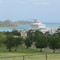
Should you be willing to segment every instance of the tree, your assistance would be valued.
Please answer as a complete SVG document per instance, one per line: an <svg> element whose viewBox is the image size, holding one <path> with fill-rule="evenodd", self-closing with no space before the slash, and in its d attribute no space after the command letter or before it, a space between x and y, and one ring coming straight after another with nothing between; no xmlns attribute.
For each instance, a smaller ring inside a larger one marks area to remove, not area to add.
<svg viewBox="0 0 60 60"><path fill-rule="evenodd" d="M4 44L5 44L7 49L10 51L11 51L11 50L14 46L14 38L11 36L7 36L5 42L4 40Z"/></svg>
<svg viewBox="0 0 60 60"><path fill-rule="evenodd" d="M29 37L29 38L33 43L34 39L34 30L29 30L27 33L27 37Z"/></svg>
<svg viewBox="0 0 60 60"><path fill-rule="evenodd" d="M60 38L60 26L57 30L57 34Z"/></svg>
<svg viewBox="0 0 60 60"><path fill-rule="evenodd" d="M0 48L2 46L3 42L5 39L4 35L1 33L0 34Z"/></svg>
<svg viewBox="0 0 60 60"><path fill-rule="evenodd" d="M36 48L40 48L41 53L42 51L42 49L46 47L47 47L46 38L44 35L40 35L42 36L39 36L38 35L37 40L35 44Z"/></svg>
<svg viewBox="0 0 60 60"><path fill-rule="evenodd" d="M10 33L12 33L12 35L21 36L20 32L16 31L18 30L14 30Z"/></svg>
<svg viewBox="0 0 60 60"><path fill-rule="evenodd" d="M50 36L48 40L49 43L49 47L53 50L53 54L57 48L58 49L59 49L60 43L60 38L58 36L54 35Z"/></svg>
<svg viewBox="0 0 60 60"><path fill-rule="evenodd" d="M35 31L35 35L39 35L37 36L43 35L43 33L41 31L37 30Z"/></svg>
<svg viewBox="0 0 60 60"><path fill-rule="evenodd" d="M23 38L21 37L17 37L19 38L14 38L14 43L15 51L17 51L18 46L22 44L23 40Z"/></svg>
<svg viewBox="0 0 60 60"><path fill-rule="evenodd" d="M42 35L44 34L40 31L38 30L36 30L34 34L34 40L37 41L38 39L37 38Z"/></svg>
<svg viewBox="0 0 60 60"><path fill-rule="evenodd" d="M50 34L48 30L46 33L45 31L45 34L46 36L50 36Z"/></svg>
<svg viewBox="0 0 60 60"><path fill-rule="evenodd" d="M11 36L16 35L17 36L21 36L21 33L16 30L14 30L11 32L8 31L6 32L5 33L6 36L11 35Z"/></svg>
<svg viewBox="0 0 60 60"><path fill-rule="evenodd" d="M48 47L48 38L50 35L49 31L47 31L47 33L46 31L44 35L46 36L46 41Z"/></svg>
<svg viewBox="0 0 60 60"><path fill-rule="evenodd" d="M28 47L26 48L31 47L32 42L29 37L26 37L25 41L25 45Z"/></svg>
<svg viewBox="0 0 60 60"><path fill-rule="evenodd" d="M6 32L4 32L6 36L11 35L12 35L12 33L8 31Z"/></svg>

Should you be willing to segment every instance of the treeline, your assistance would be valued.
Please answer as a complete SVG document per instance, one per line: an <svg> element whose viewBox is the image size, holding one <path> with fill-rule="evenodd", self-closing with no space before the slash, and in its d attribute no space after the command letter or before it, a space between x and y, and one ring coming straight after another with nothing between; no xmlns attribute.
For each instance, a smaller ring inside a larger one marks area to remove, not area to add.
<svg viewBox="0 0 60 60"><path fill-rule="evenodd" d="M42 53L42 49L44 48L48 48L47 47L53 50L54 53L55 51L55 50L60 48L60 29L56 29L58 30L53 34L48 33L50 32L42 33L42 32L38 30L34 31L35 30L30 30L27 32L25 33L27 33L27 37L21 37L21 33L16 30L15 30L11 32L0 32L0 48L3 44L6 48L7 49L9 50L7 51L12 51L13 48L15 52L16 50L17 52L17 48L21 45L27 46L26 47L27 49L33 45L34 46L37 48L39 48ZM18 36L18 37L17 38L17 36Z"/></svg>

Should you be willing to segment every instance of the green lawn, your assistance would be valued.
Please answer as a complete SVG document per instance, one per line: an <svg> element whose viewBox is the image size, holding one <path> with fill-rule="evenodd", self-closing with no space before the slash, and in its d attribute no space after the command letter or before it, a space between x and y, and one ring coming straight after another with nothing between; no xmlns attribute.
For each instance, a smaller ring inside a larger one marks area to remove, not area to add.
<svg viewBox="0 0 60 60"><path fill-rule="evenodd" d="M22 47L20 46L17 51L18 52L14 52L12 49L12 52L8 52L8 51L5 47L1 47L0 50L0 60L23 60L23 57L24 55L24 59L27 60L46 60L46 54L45 53L50 53L48 54L47 54L48 58L48 60L60 60L60 51L56 51L56 53L55 54L51 54L52 52L52 50L47 49L43 49L43 52L40 52L40 49L35 49L37 48L32 47L28 49L27 49L24 47ZM26 55L27 55L27 56L26 57Z"/></svg>
<svg viewBox="0 0 60 60"><path fill-rule="evenodd" d="M23 56L20 56L25 54L15 54L15 53L11 53L9 54L7 53L7 55L5 56L5 54L3 54L4 56L8 58L0 58L0 60L23 60ZM45 54L40 54L40 55L30 55L30 56L24 56L24 58L25 60L46 60L46 55ZM48 57L47 60L60 60L60 54L48 54ZM16 57L12 57L12 56L16 56ZM11 55L11 56L10 55ZM10 57L9 56L10 56Z"/></svg>

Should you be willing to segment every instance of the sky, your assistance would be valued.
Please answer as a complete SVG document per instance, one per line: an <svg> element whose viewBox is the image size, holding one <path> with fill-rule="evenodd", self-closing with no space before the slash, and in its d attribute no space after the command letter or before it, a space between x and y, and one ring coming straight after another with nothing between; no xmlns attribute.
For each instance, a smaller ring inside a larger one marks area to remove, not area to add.
<svg viewBox="0 0 60 60"><path fill-rule="evenodd" d="M44 22L48 23L46 22L51 22L60 23L60 0L0 0L0 21L8 20L15 21L22 21L20 20L27 21L33 21L33 19L37 19L39 21Z"/></svg>

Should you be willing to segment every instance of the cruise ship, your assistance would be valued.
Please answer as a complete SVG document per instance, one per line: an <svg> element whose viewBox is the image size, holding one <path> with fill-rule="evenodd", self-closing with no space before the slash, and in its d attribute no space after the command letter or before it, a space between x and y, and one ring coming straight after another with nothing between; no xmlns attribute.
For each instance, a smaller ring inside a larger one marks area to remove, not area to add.
<svg viewBox="0 0 60 60"><path fill-rule="evenodd" d="M34 23L31 24L31 29L36 29L34 30L38 29L43 30L46 28L46 25L42 24L44 23L38 22L35 20L34 19Z"/></svg>

